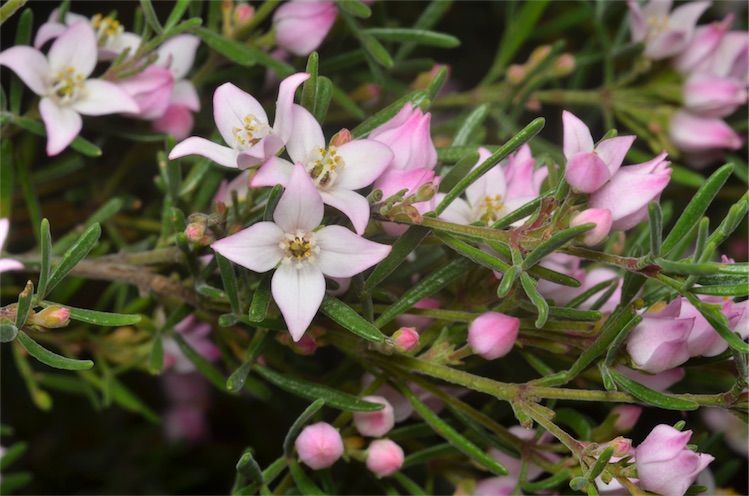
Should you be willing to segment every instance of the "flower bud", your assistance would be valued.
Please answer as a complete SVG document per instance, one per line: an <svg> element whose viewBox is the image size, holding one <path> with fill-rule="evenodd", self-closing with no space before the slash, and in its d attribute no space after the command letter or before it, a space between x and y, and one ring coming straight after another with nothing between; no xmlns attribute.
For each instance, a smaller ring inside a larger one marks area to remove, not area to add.
<svg viewBox="0 0 749 496"><path fill-rule="evenodd" d="M683 90L684 105L689 110L702 117L724 117L732 113L739 107L745 104L747 100L747 91L744 84L737 79L720 77L708 74L698 74L689 78L684 85Z"/></svg>
<svg viewBox="0 0 749 496"><path fill-rule="evenodd" d="M244 3L240 3L235 6L233 14L235 24L239 27L239 26L243 26L249 22L252 18L254 16L255 10L250 4Z"/></svg>
<svg viewBox="0 0 749 496"><path fill-rule="evenodd" d="M188 240L195 243L199 242L204 236L206 227L205 223L196 222L192 222L186 226L185 230L185 234Z"/></svg>
<svg viewBox="0 0 749 496"><path fill-rule="evenodd" d="M419 335L414 327L402 327L393 334L392 338L397 349L402 352L408 352L414 349L419 343Z"/></svg>
<svg viewBox="0 0 749 496"><path fill-rule="evenodd" d="M389 476L400 469L404 461L404 453L401 447L391 440L386 439L372 441L369 446L367 452L366 466L372 472L379 477Z"/></svg>
<svg viewBox="0 0 749 496"><path fill-rule="evenodd" d="M333 136L330 141L330 146L341 146L353 140L350 130L346 129L347 128L343 128Z"/></svg>
<svg viewBox="0 0 749 496"><path fill-rule="evenodd" d="M437 153L431 138L430 129L431 114L414 107L408 102L395 116L370 132L369 138L387 145L393 150L394 158L390 167L401 170L410 170L424 168L433 170L437 162Z"/></svg>
<svg viewBox="0 0 749 496"><path fill-rule="evenodd" d="M338 11L334 2L328 1L297 1L286 2L274 11L273 22L276 33L276 41L278 46L289 52L299 56L306 56L319 46L335 22Z"/></svg>
<svg viewBox="0 0 749 496"><path fill-rule="evenodd" d="M325 422L320 422L305 427L295 441L295 447L301 462L314 470L318 470L332 466L342 455L344 449L342 439L337 429Z"/></svg>
<svg viewBox="0 0 749 496"><path fill-rule="evenodd" d="M35 325L51 329L65 327L69 324L70 316L70 311L68 308L58 305L52 305L29 317L29 320Z"/></svg>
<svg viewBox="0 0 749 496"><path fill-rule="evenodd" d="M632 447L632 440L621 436L619 436L607 443L608 447L613 447L613 457L622 457L626 456L631 453Z"/></svg>
<svg viewBox="0 0 749 496"><path fill-rule="evenodd" d="M613 427L619 432L627 432L633 429L637 422L642 412L642 407L634 405L621 405L616 407L612 410L612 414L618 415Z"/></svg>
<svg viewBox="0 0 749 496"><path fill-rule="evenodd" d="M583 243L587 246L594 246L602 242L610 232L612 224L612 215L610 210L603 208L591 208L578 213L570 222L570 228L589 223L595 224L595 227L584 234Z"/></svg>
<svg viewBox="0 0 749 496"><path fill-rule="evenodd" d="M736 149L742 147L742 139L728 124L717 118L700 117L685 111L678 111L672 118L670 124L670 136L672 141L680 150L690 153L699 153L721 148Z"/></svg>
<svg viewBox="0 0 749 496"><path fill-rule="evenodd" d="M516 85L522 83L527 76L528 75L528 71L524 65L514 64L508 67L506 78L512 84Z"/></svg>
<svg viewBox="0 0 749 496"><path fill-rule="evenodd" d="M576 61L574 55L567 53L563 53L555 60L553 71L554 75L560 77L569 75L576 67Z"/></svg>
<svg viewBox="0 0 749 496"><path fill-rule="evenodd" d="M379 411L365 412L355 412L353 415L353 422L357 430L361 435L371 437L381 437L392 429L394 425L394 411L392 406L388 400L381 396L364 396L363 400L373 403L381 404L385 407Z"/></svg>
<svg viewBox="0 0 749 496"><path fill-rule="evenodd" d="M518 336L520 322L517 318L496 312L487 312L480 316L471 323L468 333L468 343L475 353L488 360L496 359L505 355L510 352Z"/></svg>

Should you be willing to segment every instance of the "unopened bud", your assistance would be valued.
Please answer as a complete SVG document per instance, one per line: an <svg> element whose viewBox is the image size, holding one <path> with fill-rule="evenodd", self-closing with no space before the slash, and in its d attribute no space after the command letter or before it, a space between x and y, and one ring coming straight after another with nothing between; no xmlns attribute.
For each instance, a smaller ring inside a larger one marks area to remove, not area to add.
<svg viewBox="0 0 749 496"><path fill-rule="evenodd" d="M252 6L246 3L240 3L235 6L233 15L234 21L237 26L242 26L248 23L252 18L254 16L255 10Z"/></svg>
<svg viewBox="0 0 749 496"><path fill-rule="evenodd" d="M394 411L392 406L387 399L381 396L365 396L362 400L372 403L380 404L384 406L382 410L363 412L355 412L353 415L353 422L357 430L361 435L371 437L381 437L392 429L394 425Z"/></svg>
<svg viewBox="0 0 749 496"><path fill-rule="evenodd" d="M331 146L341 146L351 141L352 141L352 137L351 133L348 129L344 128L339 131L331 138L330 143Z"/></svg>
<svg viewBox="0 0 749 496"><path fill-rule="evenodd" d="M318 346L314 338L308 334L304 334L300 340L292 345L295 351L299 354L305 356L309 356L314 354Z"/></svg>
<svg viewBox="0 0 749 496"><path fill-rule="evenodd" d="M321 422L305 427L295 441L295 447L301 461L303 463L314 470L318 470L332 466L341 456L344 450L343 442L338 430L329 424L324 422Z"/></svg>
<svg viewBox="0 0 749 496"><path fill-rule="evenodd" d="M509 353L512 349L517 338L521 321L517 318L497 312L486 312L474 320L470 325L468 333L468 343L475 353L488 360L492 360L503 356Z"/></svg>
<svg viewBox="0 0 749 496"><path fill-rule="evenodd" d="M619 436L608 443L608 446L614 448L613 457L622 457L628 455L632 450L632 440L630 439Z"/></svg>
<svg viewBox="0 0 749 496"><path fill-rule="evenodd" d="M46 308L41 311L30 316L29 320L32 324L51 329L65 327L69 324L70 316L70 311L68 308L58 305L53 305Z"/></svg>
<svg viewBox="0 0 749 496"><path fill-rule="evenodd" d="M430 182L420 186L414 195L414 202L418 203L421 202L431 200L437 192L437 186L434 182Z"/></svg>
<svg viewBox="0 0 749 496"><path fill-rule="evenodd" d="M576 65L576 59L572 54L568 53L562 53L556 60L554 64L554 75L559 76L565 76L570 74L574 69Z"/></svg>
<svg viewBox="0 0 749 496"><path fill-rule="evenodd" d="M403 464L404 460L404 453L401 447L391 440L388 439L374 440L368 447L366 465L369 470L379 477L389 476L399 470Z"/></svg>
<svg viewBox="0 0 749 496"><path fill-rule="evenodd" d="M528 73L527 69L521 65L514 64L509 66L506 73L506 77L509 83L516 85L521 83L526 77Z"/></svg>
<svg viewBox="0 0 749 496"><path fill-rule="evenodd" d="M419 343L419 334L414 327L402 327L391 336L397 349L402 352L408 352L414 349Z"/></svg>
<svg viewBox="0 0 749 496"><path fill-rule="evenodd" d="M576 215L570 222L570 226L574 227L590 223L595 224L595 227L583 234L583 243L587 246L595 246L607 238L612 226L612 215L610 210L603 208L591 208L583 211Z"/></svg>
<svg viewBox="0 0 749 496"><path fill-rule="evenodd" d="M534 67L549 56L551 52L551 46L547 45L543 45L534 49L528 59L528 66Z"/></svg>
<svg viewBox="0 0 749 496"><path fill-rule="evenodd" d="M369 103L374 103L375 100L379 98L382 92L381 86L373 83L365 83L353 90L349 95L352 100L356 102Z"/></svg>
<svg viewBox="0 0 749 496"><path fill-rule="evenodd" d="M205 233L206 224L194 222L187 225L185 229L185 235L190 242L196 243L200 241L203 237Z"/></svg>

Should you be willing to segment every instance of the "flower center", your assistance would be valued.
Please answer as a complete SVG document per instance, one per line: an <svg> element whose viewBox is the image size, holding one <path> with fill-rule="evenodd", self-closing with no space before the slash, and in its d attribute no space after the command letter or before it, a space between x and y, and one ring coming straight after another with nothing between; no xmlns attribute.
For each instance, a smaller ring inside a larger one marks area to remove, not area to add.
<svg viewBox="0 0 749 496"><path fill-rule="evenodd" d="M650 37L656 36L666 30L669 25L669 20L668 16L652 16L647 18L646 22L648 27L648 31L647 36Z"/></svg>
<svg viewBox="0 0 749 496"><path fill-rule="evenodd" d="M99 46L105 46L118 37L124 32L124 28L121 23L111 16L104 16L101 14L96 14L91 19L92 26L96 31L97 42Z"/></svg>
<svg viewBox="0 0 749 496"><path fill-rule="evenodd" d="M479 220L484 223L490 225L500 219L500 213L504 210L503 196L498 194L493 196L485 196L483 200L479 205L479 214L480 212Z"/></svg>
<svg viewBox="0 0 749 496"><path fill-rule="evenodd" d="M243 127L234 127L232 131L235 141L236 148L242 149L246 149L251 147L270 134L271 128L265 123L258 120L253 114L247 114L243 120Z"/></svg>
<svg viewBox="0 0 749 496"><path fill-rule="evenodd" d="M294 233L286 233L279 246L284 253L282 263L287 264L293 264L297 269L301 269L305 263L313 263L320 250L317 244L313 233L298 230Z"/></svg>
<svg viewBox="0 0 749 496"><path fill-rule="evenodd" d="M337 171L344 167L345 163L337 153L337 148L331 145L327 148L319 148L313 151L306 163L305 168L310 175L317 187L321 189L326 189L333 185L338 175Z"/></svg>
<svg viewBox="0 0 749 496"><path fill-rule="evenodd" d="M77 99L82 89L85 78L82 74L76 72L72 66L67 66L55 74L52 85L52 94L58 99L60 103L69 103Z"/></svg>

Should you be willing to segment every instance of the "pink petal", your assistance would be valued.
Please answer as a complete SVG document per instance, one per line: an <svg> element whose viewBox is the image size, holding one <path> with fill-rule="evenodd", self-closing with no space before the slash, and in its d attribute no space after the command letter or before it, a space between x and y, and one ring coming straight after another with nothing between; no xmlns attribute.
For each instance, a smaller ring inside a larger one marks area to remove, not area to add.
<svg viewBox="0 0 749 496"><path fill-rule="evenodd" d="M284 143L288 142L290 136L292 131L293 121L293 102L296 89L311 76L306 73L296 73L286 78L280 83L278 96L276 104L276 113L273 128L274 132L279 136Z"/></svg>
<svg viewBox="0 0 749 496"><path fill-rule="evenodd" d="M574 155L568 159L565 171L565 178L575 192L593 193L603 186L609 179L612 176L605 162L594 152L582 152Z"/></svg>
<svg viewBox="0 0 749 496"><path fill-rule="evenodd" d="M323 274L333 277L351 277L375 265L387 256L391 250L391 246L369 241L355 234L342 226L333 225L325 227L316 233L316 238L320 251L317 262Z"/></svg>
<svg viewBox="0 0 749 496"><path fill-rule="evenodd" d="M66 25L56 22L46 22L39 27L34 40L34 47L39 49L49 41L60 36L67 29Z"/></svg>
<svg viewBox="0 0 749 496"><path fill-rule="evenodd" d="M675 113L671 120L670 136L675 145L681 150L691 153L697 153L719 148L739 149L742 145L742 139L730 126L720 119L698 116L685 111L680 111Z"/></svg>
<svg viewBox="0 0 749 496"><path fill-rule="evenodd" d="M200 137L189 137L175 146L169 154L169 159L172 160L186 156L193 155L197 155L205 157L223 166L233 168L237 168L237 162L238 152L230 147L223 146Z"/></svg>
<svg viewBox="0 0 749 496"><path fill-rule="evenodd" d="M671 174L671 168L664 168L650 174L641 174L629 170L631 166L621 168L610 181L599 190L591 195L589 205L594 208L605 208L611 211L612 218L616 221L647 207L647 204L657 198L669 183Z"/></svg>
<svg viewBox="0 0 749 496"><path fill-rule="evenodd" d="M306 163L313 151L326 148L322 129L312 114L303 107L293 104L292 107L292 118L291 131L286 145L288 153L293 162Z"/></svg>
<svg viewBox="0 0 749 496"><path fill-rule="evenodd" d="M414 111L413 105L409 102L407 103L400 109L396 115L370 132L369 135L369 139L375 139L386 131L395 129L406 123L406 122Z"/></svg>
<svg viewBox="0 0 749 496"><path fill-rule="evenodd" d="M627 5L629 9L629 23L633 41L638 42L644 39L647 33L647 21L644 14L641 9L638 0L627 0Z"/></svg>
<svg viewBox="0 0 749 496"><path fill-rule="evenodd" d="M186 107L179 105L170 105L161 117L152 122L152 127L156 131L173 135L176 140L183 140L188 137L193 127L194 121L191 111Z"/></svg>
<svg viewBox="0 0 749 496"><path fill-rule="evenodd" d="M5 244L9 230L10 224L8 218L2 218L0 221L0 251Z"/></svg>
<svg viewBox="0 0 749 496"><path fill-rule="evenodd" d="M574 155L581 152L591 152L594 148L594 143L589 128L577 117L573 114L567 111L563 111L562 117L563 121L563 147L565 156L568 160Z"/></svg>
<svg viewBox="0 0 749 496"><path fill-rule="evenodd" d="M76 22L53 42L48 54L48 59L51 72L54 74L67 68L71 67L85 78L91 74L97 62L97 43L96 36L89 22Z"/></svg>
<svg viewBox="0 0 749 496"><path fill-rule="evenodd" d="M272 157L261 166L251 180L251 186L254 187L274 186L278 184L285 186L288 182L294 169L294 165L286 160L278 157Z"/></svg>
<svg viewBox="0 0 749 496"><path fill-rule="evenodd" d="M260 123L268 124L268 119L264 110L257 100L231 83L224 83L214 92L213 101L214 118L217 127L224 140L230 147L235 148L236 144L233 132L234 128L238 128L242 129L245 125L244 120L247 116L254 116Z"/></svg>
<svg viewBox="0 0 749 496"><path fill-rule="evenodd" d="M283 316L293 340L296 342L300 340L309 326L318 310L325 293L325 280L323 274L317 266L308 263L298 269L292 264L282 264L274 273L271 286L273 297Z"/></svg>
<svg viewBox="0 0 749 496"><path fill-rule="evenodd" d="M626 376L656 391L662 392L666 390L683 379L686 374L684 368L675 368L664 371L657 374L649 374L631 369L626 367L621 366L616 369Z"/></svg>
<svg viewBox="0 0 749 496"><path fill-rule="evenodd" d="M601 141L595 148L595 153L604 161L612 177L621 165L626 155L636 138L635 136L620 136Z"/></svg>
<svg viewBox="0 0 749 496"><path fill-rule="evenodd" d="M269 134L248 149L241 151L238 156L237 162L239 167L243 169L260 165L277 154L283 147L283 141L276 134Z"/></svg>
<svg viewBox="0 0 749 496"><path fill-rule="evenodd" d="M286 188L278 203L274 212L274 221L287 233L293 233L298 230L309 232L321 224L324 211L323 201L317 189L308 174L301 165L296 164Z"/></svg>
<svg viewBox="0 0 749 496"><path fill-rule="evenodd" d="M169 39L160 46L158 50L158 55L157 64L170 69L175 79L181 79L185 77L192 67L194 62L196 51L200 43L200 39L192 35L185 34L175 36Z"/></svg>
<svg viewBox="0 0 749 496"><path fill-rule="evenodd" d="M185 107L195 112L200 111L200 100L195 87L189 80L180 80L175 82L170 99L170 105L177 105Z"/></svg>
<svg viewBox="0 0 749 496"><path fill-rule="evenodd" d="M369 221L370 213L370 207L369 203L365 197L353 191L336 187L329 190L320 192L324 203L336 208L349 218L357 234L363 234Z"/></svg>
<svg viewBox="0 0 749 496"><path fill-rule="evenodd" d="M82 89L81 96L70 105L74 110L82 114L95 116L116 113L135 113L139 112L139 108L134 99L121 88L115 84L108 81L96 79L90 79L85 81Z"/></svg>
<svg viewBox="0 0 749 496"><path fill-rule="evenodd" d="M276 11L273 18L277 42L280 47L298 56L304 56L310 53L320 45L336 20L337 14L337 9L334 2L312 1L293 1L282 4Z"/></svg>
<svg viewBox="0 0 749 496"><path fill-rule="evenodd" d="M47 132L47 145L46 149L48 156L53 156L58 154L68 146L79 133L82 127L82 120L79 114L67 106L60 106L49 98L41 98L39 106L39 110Z"/></svg>
<svg viewBox="0 0 749 496"><path fill-rule="evenodd" d="M10 69L37 95L44 95L48 92L50 84L50 69L46 57L39 51L27 46L15 46L0 52L0 65L4 65Z"/></svg>
<svg viewBox="0 0 749 496"><path fill-rule="evenodd" d="M352 190L356 190L370 185L380 176L392 161L393 153L386 145L373 140L354 140L337 148L338 155L342 158L345 165L339 174L335 184L339 187Z"/></svg>
<svg viewBox="0 0 749 496"><path fill-rule="evenodd" d="M677 367L689 359L687 340L694 323L694 318L675 319L645 318L630 334L627 344L627 350L637 367L648 372L657 373Z"/></svg>
<svg viewBox="0 0 749 496"><path fill-rule="evenodd" d="M649 463L667 460L675 457L686 447L692 435L692 430L680 431L668 425L660 424L655 427L645 439L636 449L636 458L638 463Z"/></svg>
<svg viewBox="0 0 749 496"><path fill-rule="evenodd" d="M24 268L24 264L18 261L12 259L6 258L0 258L0 273L5 272L23 270Z"/></svg>
<svg viewBox="0 0 749 496"><path fill-rule="evenodd" d="M272 269L280 262L284 255L279 245L284 235L282 229L272 222L259 222L235 234L214 242L211 247L226 258L240 265L256 272L265 272Z"/></svg>

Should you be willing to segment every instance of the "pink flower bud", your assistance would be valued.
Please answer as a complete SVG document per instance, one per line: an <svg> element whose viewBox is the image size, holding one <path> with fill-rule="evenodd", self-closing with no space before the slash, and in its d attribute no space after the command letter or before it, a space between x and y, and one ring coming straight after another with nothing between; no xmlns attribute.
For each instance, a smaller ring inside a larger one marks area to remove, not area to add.
<svg viewBox="0 0 749 496"><path fill-rule="evenodd" d="M335 22L338 11L334 2L326 1L305 1L297 0L286 2L275 11L273 18L276 34L276 39L278 46L295 55L302 56L308 55L319 46Z"/></svg>
<svg viewBox="0 0 749 496"><path fill-rule="evenodd" d="M587 246L594 246L600 243L607 237L612 225L612 213L607 209L592 208L583 211L574 217L570 222L570 227L575 227L583 224L592 223L596 226L585 233L583 243Z"/></svg>
<svg viewBox="0 0 749 496"><path fill-rule="evenodd" d="M193 222L187 225L185 229L185 234L188 240L192 242L196 242L200 241L203 237L205 233L205 227L206 227L204 223Z"/></svg>
<svg viewBox="0 0 749 496"><path fill-rule="evenodd" d="M174 85L174 78L172 72L167 68L151 65L138 74L117 83L120 88L133 98L138 106L138 112L135 116L142 119L149 120L160 118L165 112L168 106Z"/></svg>
<svg viewBox="0 0 749 496"><path fill-rule="evenodd" d="M402 170L410 170L424 168L433 170L437 162L437 153L430 134L430 128L431 114L422 112L419 108L415 108L408 102L395 116L370 132L369 138L387 145L393 150L394 157L391 168Z"/></svg>
<svg viewBox="0 0 749 496"><path fill-rule="evenodd" d="M70 311L68 308L58 305L52 305L31 316L29 319L33 324L50 329L66 327L69 323L70 317Z"/></svg>
<svg viewBox="0 0 749 496"><path fill-rule="evenodd" d="M394 442L388 439L383 439L371 442L367 450L366 465L368 469L379 477L383 477L391 475L400 469L404 460L404 453L401 447Z"/></svg>
<svg viewBox="0 0 749 496"><path fill-rule="evenodd" d="M314 337L309 334L311 333L307 333L297 342L293 342L293 347L295 351L301 355L305 356L309 356L314 354L318 346Z"/></svg>
<svg viewBox="0 0 749 496"><path fill-rule="evenodd" d="M353 421L357 430L361 435L371 437L381 437L392 429L394 425L394 411L392 406L388 400L381 396L366 396L362 399L369 402L385 405L383 409L371 412L355 412L353 415Z"/></svg>
<svg viewBox="0 0 749 496"><path fill-rule="evenodd" d="M254 14L255 10L252 6L246 3L237 4L234 10L234 19L235 23L241 26L249 22L252 18Z"/></svg>
<svg viewBox="0 0 749 496"><path fill-rule="evenodd" d="M683 88L684 105L689 110L702 117L725 117L747 102L747 92L745 84L736 79L716 76L708 74L697 74L687 80Z"/></svg>
<svg viewBox="0 0 749 496"><path fill-rule="evenodd" d="M343 128L335 134L330 140L330 146L341 146L352 141L353 138L349 129Z"/></svg>
<svg viewBox="0 0 749 496"><path fill-rule="evenodd" d="M419 344L419 335L415 328L411 327L402 327L393 334L392 338L396 346L400 351L405 352L411 351L413 349Z"/></svg>
<svg viewBox="0 0 749 496"><path fill-rule="evenodd" d="M716 118L704 118L685 111L678 111L672 118L670 124L670 137L674 144L681 150L688 153L701 153L717 149L739 149L742 145L741 137L725 122Z"/></svg>
<svg viewBox="0 0 749 496"><path fill-rule="evenodd" d="M616 407L612 410L612 414L616 414L618 416L614 424L614 428L619 432L628 432L635 426L642 412L642 407L634 405L621 405Z"/></svg>
<svg viewBox="0 0 749 496"><path fill-rule="evenodd" d="M515 317L496 312L487 312L475 319L471 324L468 331L468 342L475 353L488 360L496 359L503 356L510 352L517 338L519 330L520 320Z"/></svg>
<svg viewBox="0 0 749 496"><path fill-rule="evenodd" d="M640 486L645 490L667 496L682 496L697 477L714 459L711 455L696 453L686 447L693 433L689 431L681 432L668 425L662 424L655 427L647 437L635 450L635 458Z"/></svg>
<svg viewBox="0 0 749 496"><path fill-rule="evenodd" d="M318 470L332 466L342 455L344 450L343 442L338 430L329 424L324 422L319 422L305 427L295 441L295 447L301 461L313 470Z"/></svg>
<svg viewBox="0 0 749 496"><path fill-rule="evenodd" d="M611 441L607 443L607 447L612 447L614 451L613 454L614 457L622 457L626 456L631 453L632 447L632 440L624 437L618 436Z"/></svg>

